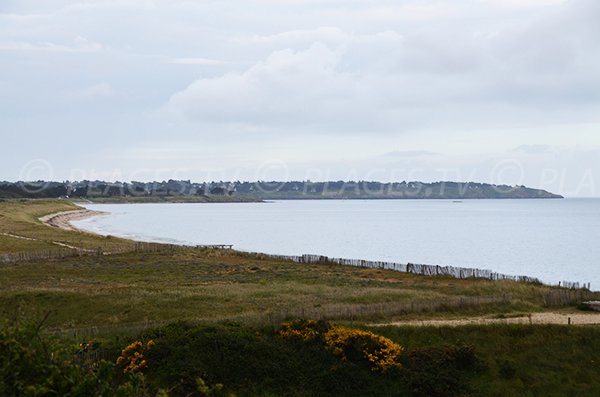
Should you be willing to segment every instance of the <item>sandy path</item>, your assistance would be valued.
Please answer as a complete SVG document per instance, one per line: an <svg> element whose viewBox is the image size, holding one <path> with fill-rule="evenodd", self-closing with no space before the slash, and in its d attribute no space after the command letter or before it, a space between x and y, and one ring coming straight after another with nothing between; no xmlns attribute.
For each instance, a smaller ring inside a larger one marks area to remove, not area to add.
<svg viewBox="0 0 600 397"><path fill-rule="evenodd" d="M48 226L55 227L67 230L78 230L70 222L74 220L84 219L93 216L103 214L105 213L83 209L81 210L77 210L55 213L39 218L41 222ZM48 241L49 243L66 248L72 249L85 252L95 252L94 250L82 248L56 241ZM2 235L13 238L31 241L46 241L38 239L22 236L10 233L0 233Z"/></svg>
<svg viewBox="0 0 600 397"><path fill-rule="evenodd" d="M40 221L46 225L49 226L73 231L78 229L74 227L71 223L72 221L85 219L90 217L105 214L102 212L89 210L87 209L82 209L80 210L66 211L48 215L39 218Z"/></svg>
<svg viewBox="0 0 600 397"><path fill-rule="evenodd" d="M44 225L51 227L58 228L70 231L81 231L71 224L71 221L85 219L93 216L104 215L108 213L84 209L80 209L78 210L64 211L62 212L51 214L38 218ZM23 240L44 242L65 248L72 249L82 253L96 253L99 252L95 249L84 248L72 245L64 242L28 237L10 233L2 232L0 235ZM109 252L101 252L105 255L110 254Z"/></svg>
<svg viewBox="0 0 600 397"><path fill-rule="evenodd" d="M10 233L1 233L1 235L13 238L30 241L38 241L37 239L21 236Z"/></svg>
<svg viewBox="0 0 600 397"><path fill-rule="evenodd" d="M374 326L413 326L417 327L426 326L440 327L449 326L481 325L502 324L545 324L568 325L570 320L572 325L600 325L600 313L549 313L532 313L530 318L527 316L511 318L495 319L497 318L476 317L464 319L450 320L416 320L378 324L374 324Z"/></svg>

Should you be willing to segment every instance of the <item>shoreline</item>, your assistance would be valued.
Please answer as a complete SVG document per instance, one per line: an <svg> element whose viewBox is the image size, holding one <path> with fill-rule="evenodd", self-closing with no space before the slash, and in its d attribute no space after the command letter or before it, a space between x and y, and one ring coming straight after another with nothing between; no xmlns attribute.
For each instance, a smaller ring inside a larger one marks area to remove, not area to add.
<svg viewBox="0 0 600 397"><path fill-rule="evenodd" d="M427 275L443 275L459 279L471 277L481 279L508 280L518 281L537 282L547 285L555 285L557 282L547 281L542 281L536 277L499 273L486 269L466 267L426 265L427 264L401 263L373 260L338 258L330 258L324 255L281 255L264 252L256 252L243 250L239 252L255 253L272 257L282 258L302 263L317 263L326 258L328 262L361 267L381 267L403 272ZM81 209L58 212L46 215L38 218L40 222L47 226L68 231L74 231L101 236L105 234L74 226L71 222L90 218L96 216L108 216L109 212L91 210L86 208L78 207ZM171 239L134 237L130 236L115 234L119 238L140 242L148 242L160 244L173 244L183 246L193 246L193 244L177 241ZM581 288L586 289L586 283L567 283L577 289ZM314 260L305 259L307 257L313 257L318 259ZM406 270L397 270L402 268Z"/></svg>
<svg viewBox="0 0 600 397"><path fill-rule="evenodd" d="M86 209L81 209L79 210L64 211L43 216L38 218L41 223L47 226L64 230L84 232L88 233L87 231L76 227L71 224L72 221L81 220L101 215L105 215L108 213Z"/></svg>

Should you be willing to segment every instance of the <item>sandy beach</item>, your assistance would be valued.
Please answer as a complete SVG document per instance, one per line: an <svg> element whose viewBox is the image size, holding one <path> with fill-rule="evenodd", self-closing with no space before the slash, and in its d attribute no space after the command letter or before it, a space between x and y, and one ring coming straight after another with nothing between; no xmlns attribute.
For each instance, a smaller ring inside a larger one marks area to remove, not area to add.
<svg viewBox="0 0 600 397"><path fill-rule="evenodd" d="M73 221L80 220L95 216L106 214L104 212L94 211L86 209L78 210L68 211L51 214L38 218L41 222L48 226L72 231L79 230L70 223Z"/></svg>

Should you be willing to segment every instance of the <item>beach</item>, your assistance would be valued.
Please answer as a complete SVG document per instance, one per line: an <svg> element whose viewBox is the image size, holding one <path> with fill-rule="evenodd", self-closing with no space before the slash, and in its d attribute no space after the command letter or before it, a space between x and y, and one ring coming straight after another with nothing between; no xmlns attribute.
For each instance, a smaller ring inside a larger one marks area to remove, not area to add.
<svg viewBox="0 0 600 397"><path fill-rule="evenodd" d="M107 214L103 212L84 209L76 210L60 212L48 215L38 218L40 222L48 226L72 231L79 230L70 223L73 221L80 220L89 218L95 216Z"/></svg>

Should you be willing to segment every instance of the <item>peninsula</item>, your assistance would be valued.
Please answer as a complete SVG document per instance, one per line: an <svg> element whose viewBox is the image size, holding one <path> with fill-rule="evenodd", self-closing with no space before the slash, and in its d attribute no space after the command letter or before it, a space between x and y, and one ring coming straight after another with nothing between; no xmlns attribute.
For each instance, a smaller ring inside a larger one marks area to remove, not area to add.
<svg viewBox="0 0 600 397"><path fill-rule="evenodd" d="M171 180L159 182L108 182L104 181L54 182L41 181L29 182L0 182L0 199L37 198L64 198L90 200L96 202L236 202L259 201L273 199L448 199L452 200L473 199L554 199L563 197L544 190L518 185L513 186L471 182L452 182L446 181L430 183L415 181L388 182L366 181L332 181L322 182L300 181L259 181L253 182L243 181L194 183L189 180Z"/></svg>

